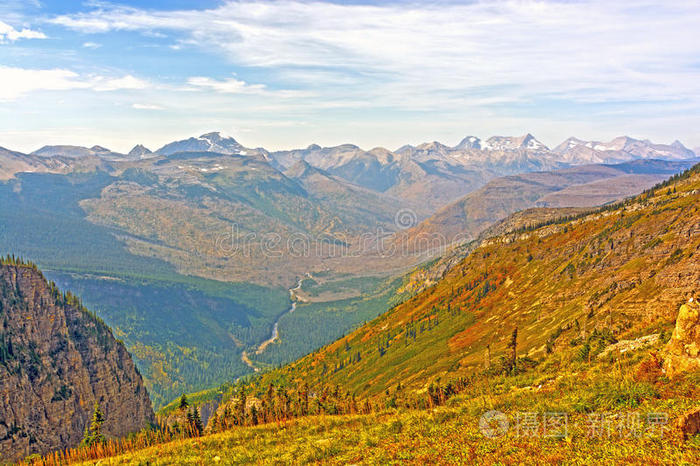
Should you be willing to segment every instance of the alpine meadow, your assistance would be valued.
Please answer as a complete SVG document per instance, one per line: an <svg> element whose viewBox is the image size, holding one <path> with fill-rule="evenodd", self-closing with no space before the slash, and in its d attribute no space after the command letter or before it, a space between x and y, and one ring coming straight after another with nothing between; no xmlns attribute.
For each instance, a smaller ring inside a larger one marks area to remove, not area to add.
<svg viewBox="0 0 700 466"><path fill-rule="evenodd" d="M575 0L459 1L213 0L80 2L7 0L0 5L0 465L365 464L700 465L700 117L700 6L693 2Z"/></svg>

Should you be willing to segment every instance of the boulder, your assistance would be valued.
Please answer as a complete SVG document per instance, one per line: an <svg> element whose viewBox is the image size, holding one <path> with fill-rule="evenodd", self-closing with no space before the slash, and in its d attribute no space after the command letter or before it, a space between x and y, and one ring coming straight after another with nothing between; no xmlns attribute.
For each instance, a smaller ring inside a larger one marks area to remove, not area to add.
<svg viewBox="0 0 700 466"><path fill-rule="evenodd" d="M691 436L696 435L700 433L700 408L690 411L683 415L678 419L676 424L678 429L679 429L685 439L687 439Z"/></svg>
<svg viewBox="0 0 700 466"><path fill-rule="evenodd" d="M700 371L700 304L695 300L691 298L688 302L680 307L674 331L670 340L666 346L664 361L664 370L669 378L674 378L680 374L692 371Z"/></svg>

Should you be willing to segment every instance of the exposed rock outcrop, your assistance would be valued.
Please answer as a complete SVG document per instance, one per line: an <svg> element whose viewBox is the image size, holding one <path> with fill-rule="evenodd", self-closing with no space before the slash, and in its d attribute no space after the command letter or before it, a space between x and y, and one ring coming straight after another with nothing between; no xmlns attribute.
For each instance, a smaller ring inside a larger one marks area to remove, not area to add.
<svg viewBox="0 0 700 466"><path fill-rule="evenodd" d="M690 371L700 371L700 304L695 300L691 298L687 303L681 306L677 317L675 329L669 342L666 347L666 354L664 360L664 370L669 378L673 378L682 373Z"/></svg>
<svg viewBox="0 0 700 466"><path fill-rule="evenodd" d="M90 313L70 294L62 294L32 265L2 263L0 259L0 459L15 460L34 453L42 453L79 444L96 402L107 418L102 431L108 437L115 437L139 430L155 420L148 394L141 377L124 345L115 339L106 324Z"/></svg>
<svg viewBox="0 0 700 466"><path fill-rule="evenodd" d="M677 420L676 425L679 430L685 439L695 435L700 434L700 408L697 408L688 412L683 415Z"/></svg>

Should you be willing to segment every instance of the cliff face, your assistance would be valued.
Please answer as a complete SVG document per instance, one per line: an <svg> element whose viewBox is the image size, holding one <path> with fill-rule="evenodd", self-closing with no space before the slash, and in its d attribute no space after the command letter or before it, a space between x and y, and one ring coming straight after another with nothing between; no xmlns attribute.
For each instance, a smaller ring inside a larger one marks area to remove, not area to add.
<svg viewBox="0 0 700 466"><path fill-rule="evenodd" d="M17 459L33 453L41 453L76 445L81 441L95 403L99 404L107 419L103 427L105 435L115 437L139 430L155 420L148 394L141 377L124 345L113 337L110 329L81 306L75 298L64 296L48 283L40 272L31 266L0 263L0 458L7 460Z"/></svg>

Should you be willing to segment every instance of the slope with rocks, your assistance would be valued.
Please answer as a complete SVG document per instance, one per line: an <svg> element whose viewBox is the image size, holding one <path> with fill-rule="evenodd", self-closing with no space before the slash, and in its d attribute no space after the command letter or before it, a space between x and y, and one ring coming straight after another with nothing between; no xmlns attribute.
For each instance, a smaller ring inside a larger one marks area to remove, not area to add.
<svg viewBox="0 0 700 466"><path fill-rule="evenodd" d="M154 421L154 414L142 378L122 343L115 339L106 325L83 307L73 295L59 293L34 266L12 259L0 261L0 429L0 458L11 460L29 455L77 445L81 440L96 402L107 418L102 430L107 437L118 437L142 429Z"/></svg>

